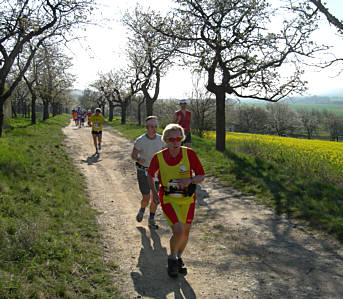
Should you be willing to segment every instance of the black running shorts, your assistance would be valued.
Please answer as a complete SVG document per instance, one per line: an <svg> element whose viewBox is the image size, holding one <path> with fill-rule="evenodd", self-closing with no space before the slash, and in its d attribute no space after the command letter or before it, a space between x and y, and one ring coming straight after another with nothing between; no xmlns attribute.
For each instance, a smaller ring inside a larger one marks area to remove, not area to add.
<svg viewBox="0 0 343 299"><path fill-rule="evenodd" d="M150 187L148 183L147 176L145 173L145 170L141 169L137 169L137 178L140 191L143 194L141 195L146 195L150 194ZM159 184L158 182L157 182L155 182L155 186L158 192Z"/></svg>
<svg viewBox="0 0 343 299"><path fill-rule="evenodd" d="M92 132L90 133L98 135L102 135L102 131L98 131L92 130Z"/></svg>

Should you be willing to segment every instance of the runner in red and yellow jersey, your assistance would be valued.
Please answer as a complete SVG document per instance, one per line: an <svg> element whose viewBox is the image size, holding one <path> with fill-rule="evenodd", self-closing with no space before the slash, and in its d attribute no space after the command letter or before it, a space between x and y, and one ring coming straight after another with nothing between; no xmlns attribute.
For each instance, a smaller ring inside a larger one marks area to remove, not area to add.
<svg viewBox="0 0 343 299"><path fill-rule="evenodd" d="M102 114L101 115L101 110L100 108L96 108L95 113L90 117L90 121L92 125L92 132L91 132L93 137L94 145L96 149L96 154L98 154L101 149L102 133L103 124L105 123L105 120Z"/></svg>
<svg viewBox="0 0 343 299"><path fill-rule="evenodd" d="M201 164L195 152L190 148L182 147L181 144L185 137L184 130L180 125L174 124L170 124L164 129L162 138L168 147L155 154L152 159L148 171L148 181L154 197L153 198L156 204L160 203L166 219L172 229L172 236L170 240L170 254L168 257L168 274L172 277L176 277L179 273L186 274L187 270L184 266L181 256L187 244L191 225L194 217L195 201L195 184L202 182L204 178L205 173ZM160 184L159 194L153 181L153 177L157 171Z"/></svg>

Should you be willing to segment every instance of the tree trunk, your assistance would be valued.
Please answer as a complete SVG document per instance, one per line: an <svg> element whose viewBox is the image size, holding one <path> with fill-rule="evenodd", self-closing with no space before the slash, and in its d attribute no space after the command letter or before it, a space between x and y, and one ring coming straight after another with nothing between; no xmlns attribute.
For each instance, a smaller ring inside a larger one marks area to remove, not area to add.
<svg viewBox="0 0 343 299"><path fill-rule="evenodd" d="M31 123L32 125L36 124L36 97L37 99L36 95L32 95L31 100Z"/></svg>
<svg viewBox="0 0 343 299"><path fill-rule="evenodd" d="M216 94L216 149L219 151L224 152L225 150L225 140L226 135L225 114L225 91L221 92L222 91L217 91Z"/></svg>
<svg viewBox="0 0 343 299"><path fill-rule="evenodd" d="M146 105L146 111L147 117L150 116L154 115L153 114L153 106L154 102L150 97L146 97L145 99Z"/></svg>
<svg viewBox="0 0 343 299"><path fill-rule="evenodd" d="M103 104L99 107L101 107L102 114L105 118L105 104Z"/></svg>
<svg viewBox="0 0 343 299"><path fill-rule="evenodd" d="M11 106L12 114L12 118L17 118L17 115L16 110L13 104Z"/></svg>
<svg viewBox="0 0 343 299"><path fill-rule="evenodd" d="M126 124L126 113L127 105L124 101L121 105L121 124Z"/></svg>
<svg viewBox="0 0 343 299"><path fill-rule="evenodd" d="M113 119L114 109L114 105L112 101L107 102L109 103L109 120L111 123Z"/></svg>
<svg viewBox="0 0 343 299"><path fill-rule="evenodd" d="M49 102L47 101L43 101L43 121L49 119Z"/></svg>
<svg viewBox="0 0 343 299"><path fill-rule="evenodd" d="M52 117L53 117L57 114L56 111L56 103L52 103L51 106Z"/></svg>
<svg viewBox="0 0 343 299"><path fill-rule="evenodd" d="M52 106L52 116L55 117L58 113L58 103L53 102L51 106Z"/></svg>
<svg viewBox="0 0 343 299"><path fill-rule="evenodd" d="M141 120L141 107L144 102L144 100L138 104L138 109L137 113L138 121L138 125L141 125L142 121Z"/></svg>

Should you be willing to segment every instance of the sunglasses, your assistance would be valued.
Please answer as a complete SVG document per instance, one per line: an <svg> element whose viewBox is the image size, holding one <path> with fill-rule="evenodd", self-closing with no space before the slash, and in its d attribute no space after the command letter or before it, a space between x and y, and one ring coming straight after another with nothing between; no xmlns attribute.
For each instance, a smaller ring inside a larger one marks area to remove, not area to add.
<svg viewBox="0 0 343 299"><path fill-rule="evenodd" d="M171 137L166 139L170 142L178 141L179 143L182 139L182 137Z"/></svg>

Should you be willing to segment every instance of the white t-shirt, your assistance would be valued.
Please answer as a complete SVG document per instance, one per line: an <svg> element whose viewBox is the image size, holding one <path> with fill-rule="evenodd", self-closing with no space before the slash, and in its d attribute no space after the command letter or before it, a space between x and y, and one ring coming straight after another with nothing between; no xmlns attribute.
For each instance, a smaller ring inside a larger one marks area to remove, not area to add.
<svg viewBox="0 0 343 299"><path fill-rule="evenodd" d="M136 139L134 145L134 149L138 150L140 153L140 158L145 160L145 161L143 165L144 166L149 168L150 162L155 153L161 151L164 146L165 148L165 144L162 140L162 136L158 134L156 134L155 138L151 139L146 135L148 134L143 134Z"/></svg>

